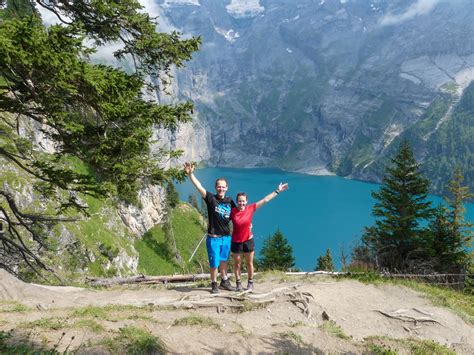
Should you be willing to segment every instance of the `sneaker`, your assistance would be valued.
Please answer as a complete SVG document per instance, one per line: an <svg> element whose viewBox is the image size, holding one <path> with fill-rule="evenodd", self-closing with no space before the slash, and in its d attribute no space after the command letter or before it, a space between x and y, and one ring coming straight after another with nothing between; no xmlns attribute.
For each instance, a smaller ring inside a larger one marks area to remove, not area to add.
<svg viewBox="0 0 474 355"><path fill-rule="evenodd" d="M228 291L235 291L235 289L231 284L229 279L225 279L227 280L221 280L220 287L221 288Z"/></svg>
<svg viewBox="0 0 474 355"><path fill-rule="evenodd" d="M239 292L243 291L243 289L241 281L237 281L236 283L236 287L235 291Z"/></svg>
<svg viewBox="0 0 474 355"><path fill-rule="evenodd" d="M217 281L215 282L211 282L211 294L215 294L219 293L219 289L218 286Z"/></svg>
<svg viewBox="0 0 474 355"><path fill-rule="evenodd" d="M253 291L253 281L248 281L247 288L247 290L252 291Z"/></svg>

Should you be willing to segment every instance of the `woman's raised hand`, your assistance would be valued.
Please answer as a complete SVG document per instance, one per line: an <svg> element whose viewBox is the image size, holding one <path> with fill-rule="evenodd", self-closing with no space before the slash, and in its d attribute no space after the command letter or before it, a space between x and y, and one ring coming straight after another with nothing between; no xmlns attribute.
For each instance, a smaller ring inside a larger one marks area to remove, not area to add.
<svg viewBox="0 0 474 355"><path fill-rule="evenodd" d="M280 192L284 191L288 189L288 183L280 183L277 189L278 192Z"/></svg>

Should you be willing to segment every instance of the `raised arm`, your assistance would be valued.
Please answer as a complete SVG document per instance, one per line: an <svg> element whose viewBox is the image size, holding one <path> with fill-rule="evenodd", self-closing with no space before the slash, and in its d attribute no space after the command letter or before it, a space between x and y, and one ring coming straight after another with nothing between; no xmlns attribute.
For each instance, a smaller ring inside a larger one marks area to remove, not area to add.
<svg viewBox="0 0 474 355"><path fill-rule="evenodd" d="M285 191L287 188L288 190L288 183L282 184L284 183L280 183L277 189L273 191L255 204L257 209L264 205L264 204L268 202L278 195L279 193Z"/></svg>
<svg viewBox="0 0 474 355"><path fill-rule="evenodd" d="M195 166L193 163L187 162L184 165L184 169L186 173L189 177L191 181L198 191L202 197L204 199L206 195L206 191L194 174Z"/></svg>

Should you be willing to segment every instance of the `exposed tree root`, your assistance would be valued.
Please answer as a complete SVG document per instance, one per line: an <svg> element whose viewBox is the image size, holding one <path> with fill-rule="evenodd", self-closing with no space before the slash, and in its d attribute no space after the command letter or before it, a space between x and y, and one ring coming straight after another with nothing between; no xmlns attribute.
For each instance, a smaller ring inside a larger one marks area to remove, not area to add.
<svg viewBox="0 0 474 355"><path fill-rule="evenodd" d="M178 299L158 299L147 303L160 307L169 307L189 309L193 309L215 307L217 312L221 313L227 310L235 312L242 312L262 308L274 303L279 303L290 302L300 309L308 318L312 318L312 314L309 303L313 297L310 293L298 291L297 286L279 288L262 294L246 292L246 291L234 294L230 293L226 293L199 295L187 295L183 296Z"/></svg>
<svg viewBox="0 0 474 355"><path fill-rule="evenodd" d="M391 312L386 312L379 310L373 310L389 318L395 319L407 322L412 322L416 325L418 323L435 323L441 325L443 325L441 323L434 319L430 317L414 317L416 316L406 314L409 310L399 310ZM420 312L420 310L416 309L414 309L416 312L428 315L428 313L426 312Z"/></svg>

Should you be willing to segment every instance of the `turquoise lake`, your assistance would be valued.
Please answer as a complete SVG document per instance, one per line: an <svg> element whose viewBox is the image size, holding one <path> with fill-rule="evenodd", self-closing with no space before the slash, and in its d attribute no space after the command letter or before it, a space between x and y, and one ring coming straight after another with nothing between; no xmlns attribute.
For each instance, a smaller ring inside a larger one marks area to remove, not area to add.
<svg viewBox="0 0 474 355"><path fill-rule="evenodd" d="M289 189L255 212L253 222L253 229L257 250L257 258L264 240L279 228L291 244L296 260L296 266L304 271L312 271L316 264L316 259L330 249L336 265L339 269L341 251L344 250L346 255L350 256L350 250L360 238L364 226L371 226L374 221L371 212L374 202L370 192L379 190L379 185L332 176L315 176L288 172L275 169L249 169L208 168L196 170L195 175L206 189L214 193L214 182L217 177L225 177L229 182L229 189L227 195L235 199L237 192L246 192L249 196L249 202L256 202L275 189L280 182L289 182ZM176 184L182 200L187 201L190 193L199 196L192 183L188 180L181 184ZM466 219L474 222L474 204L466 204ZM442 199L436 196L430 196L433 202L438 203Z"/></svg>

